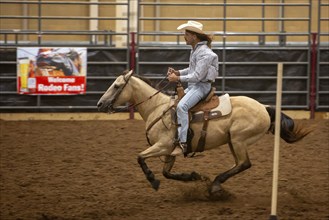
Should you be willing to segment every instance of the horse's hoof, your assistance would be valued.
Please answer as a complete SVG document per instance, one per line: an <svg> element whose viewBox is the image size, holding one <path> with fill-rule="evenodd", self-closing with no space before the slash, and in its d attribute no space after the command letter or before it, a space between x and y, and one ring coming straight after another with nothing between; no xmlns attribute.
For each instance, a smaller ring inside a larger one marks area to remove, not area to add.
<svg viewBox="0 0 329 220"><path fill-rule="evenodd" d="M229 192L224 189L220 186L213 185L209 191L209 197L207 197L211 200L218 201L226 201L231 199L234 198L234 195L233 195Z"/></svg>
<svg viewBox="0 0 329 220"><path fill-rule="evenodd" d="M159 189L160 181L156 179L155 180L151 182L152 188L157 191Z"/></svg>
<svg viewBox="0 0 329 220"><path fill-rule="evenodd" d="M220 193L223 189L222 188L220 185L212 185L209 191L209 194L212 195Z"/></svg>

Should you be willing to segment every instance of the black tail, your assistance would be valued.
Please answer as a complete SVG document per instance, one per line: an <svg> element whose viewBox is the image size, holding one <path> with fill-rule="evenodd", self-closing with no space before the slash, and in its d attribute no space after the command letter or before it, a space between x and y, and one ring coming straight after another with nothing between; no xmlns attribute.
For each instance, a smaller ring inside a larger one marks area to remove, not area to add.
<svg viewBox="0 0 329 220"><path fill-rule="evenodd" d="M293 119L281 112L281 120L280 137L288 143L293 143L299 141L312 131L312 129L307 129L305 128L301 125L296 125ZM276 112L275 108L267 106L266 109L270 117L271 121L271 125L269 129L273 135L275 132L275 112Z"/></svg>

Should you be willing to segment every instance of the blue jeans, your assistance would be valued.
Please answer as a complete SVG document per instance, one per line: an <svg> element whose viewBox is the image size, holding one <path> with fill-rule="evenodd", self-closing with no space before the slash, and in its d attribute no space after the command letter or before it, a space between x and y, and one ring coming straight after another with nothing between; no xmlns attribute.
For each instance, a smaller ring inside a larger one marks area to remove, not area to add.
<svg viewBox="0 0 329 220"><path fill-rule="evenodd" d="M207 96L210 91L211 87L211 85L212 84L208 83L199 82L195 84L188 87L185 91L185 95L179 102L177 106L177 120L180 125L178 128L178 137L180 142L186 142L187 140L187 133L189 126L189 121L188 110L193 107L201 100Z"/></svg>

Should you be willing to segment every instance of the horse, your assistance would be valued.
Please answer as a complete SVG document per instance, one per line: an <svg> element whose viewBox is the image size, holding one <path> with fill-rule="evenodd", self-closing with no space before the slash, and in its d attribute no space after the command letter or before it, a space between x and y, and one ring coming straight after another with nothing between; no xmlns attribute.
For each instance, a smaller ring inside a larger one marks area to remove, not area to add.
<svg viewBox="0 0 329 220"><path fill-rule="evenodd" d="M81 56L78 52L72 49L67 53L59 53L51 48L40 48L37 56L36 63L38 68L37 69L38 75L65 76L77 76L81 74L82 63Z"/></svg>
<svg viewBox="0 0 329 220"><path fill-rule="evenodd" d="M168 110L172 108L172 97L154 88L139 77L133 75L132 70L117 77L113 83L101 97L97 103L97 107L100 112L114 113L117 108L128 102L135 107L145 122L147 139L150 145L147 149L138 154L137 160L142 170L153 189L158 190L160 183L146 163L146 159L154 157L164 156L163 176L169 179L184 181L204 180L204 176L194 171L190 173L175 173L171 172L175 162L176 157L183 154L177 154L178 147L175 148L175 137L177 130L177 125L173 122L171 112ZM227 143L235 161L235 165L230 169L217 175L210 185L208 191L210 196L223 192L222 184L235 175L250 168L251 164L248 155L247 148L259 140L268 132L274 133L275 108L264 105L253 99L245 96L232 96L230 99L232 107L231 113L216 120L209 120L205 146L204 150L216 148ZM301 125L296 125L293 119L281 112L281 131L280 137L289 143L297 142L307 135L310 131ZM189 125L195 134L191 142L192 150L196 149L202 127L202 123L193 123Z"/></svg>

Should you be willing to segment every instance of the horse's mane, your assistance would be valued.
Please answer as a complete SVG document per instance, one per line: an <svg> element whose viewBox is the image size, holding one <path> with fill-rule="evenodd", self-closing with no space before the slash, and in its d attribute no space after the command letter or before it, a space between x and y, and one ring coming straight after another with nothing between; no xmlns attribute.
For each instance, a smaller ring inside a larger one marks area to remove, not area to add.
<svg viewBox="0 0 329 220"><path fill-rule="evenodd" d="M163 94L167 95L171 95L173 94L165 90L166 89L168 90L169 81L163 82L164 79L163 79L159 82L156 85L155 82L146 77L133 73L132 77L133 76L141 80L153 88L162 92ZM122 75L125 75L129 73L129 70L124 70L126 71L123 71ZM165 85L162 84L164 83Z"/></svg>
<svg viewBox="0 0 329 220"><path fill-rule="evenodd" d="M132 75L135 76L135 77L140 79L149 85L153 87L154 87L152 81L149 79L145 77L138 75Z"/></svg>
<svg viewBox="0 0 329 220"><path fill-rule="evenodd" d="M140 79L149 85L153 87L154 87L152 81L149 79L140 75L138 75L134 73L133 72L133 76ZM125 74L129 73L129 70L124 70L126 71L123 71L122 75L127 75Z"/></svg>

